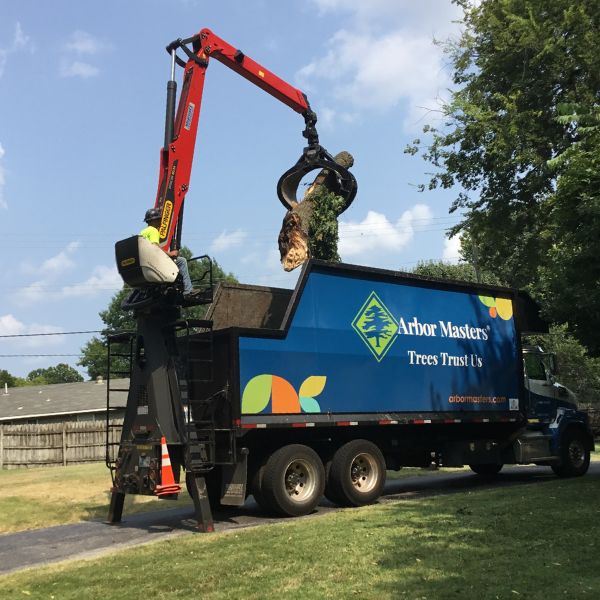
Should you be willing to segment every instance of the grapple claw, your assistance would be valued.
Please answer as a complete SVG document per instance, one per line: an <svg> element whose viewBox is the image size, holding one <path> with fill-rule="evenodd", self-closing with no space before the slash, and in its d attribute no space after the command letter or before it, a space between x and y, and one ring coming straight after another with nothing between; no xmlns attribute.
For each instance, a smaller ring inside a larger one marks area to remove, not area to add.
<svg viewBox="0 0 600 600"><path fill-rule="evenodd" d="M345 211L353 201L357 191L357 183L353 174L345 167L336 162L324 148L319 145L315 148L307 147L294 166L287 170L280 178L277 185L277 195L281 202L288 210L292 210L299 202L297 198L297 191L303 177L313 170L325 169L335 176L328 186L329 190L344 199L345 203L341 212Z"/></svg>

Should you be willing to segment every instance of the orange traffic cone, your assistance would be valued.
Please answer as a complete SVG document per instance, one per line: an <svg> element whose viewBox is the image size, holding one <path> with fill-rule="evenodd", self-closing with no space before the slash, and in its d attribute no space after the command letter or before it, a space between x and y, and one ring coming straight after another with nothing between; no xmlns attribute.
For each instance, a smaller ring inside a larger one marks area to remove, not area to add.
<svg viewBox="0 0 600 600"><path fill-rule="evenodd" d="M161 452L162 456L161 465L161 484L156 486L154 491L157 496L161 496L175 494L181 492L181 486L175 482L172 468L165 437L161 437Z"/></svg>

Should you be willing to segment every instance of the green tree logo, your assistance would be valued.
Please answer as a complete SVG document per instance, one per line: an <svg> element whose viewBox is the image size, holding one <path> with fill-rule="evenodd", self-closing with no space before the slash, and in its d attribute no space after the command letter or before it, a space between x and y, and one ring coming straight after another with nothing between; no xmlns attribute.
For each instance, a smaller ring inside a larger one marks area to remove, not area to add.
<svg viewBox="0 0 600 600"><path fill-rule="evenodd" d="M396 339L398 330L398 325L392 314L373 291L367 300L360 309L353 322L352 326L362 339L378 361L381 361Z"/></svg>

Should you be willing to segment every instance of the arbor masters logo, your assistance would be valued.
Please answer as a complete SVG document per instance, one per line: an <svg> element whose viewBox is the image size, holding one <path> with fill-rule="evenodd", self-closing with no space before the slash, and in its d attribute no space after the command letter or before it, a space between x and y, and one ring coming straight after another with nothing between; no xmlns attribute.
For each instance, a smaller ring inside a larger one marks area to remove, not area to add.
<svg viewBox="0 0 600 600"><path fill-rule="evenodd" d="M361 308L352 323L352 326L375 357L378 362L382 360L396 339L398 331L398 323L391 313L384 304L373 291Z"/></svg>

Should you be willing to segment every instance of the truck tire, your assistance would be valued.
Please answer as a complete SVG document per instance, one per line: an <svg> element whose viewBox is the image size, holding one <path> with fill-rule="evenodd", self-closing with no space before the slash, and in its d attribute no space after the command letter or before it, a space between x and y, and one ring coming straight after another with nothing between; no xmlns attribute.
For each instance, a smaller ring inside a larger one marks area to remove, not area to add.
<svg viewBox="0 0 600 600"><path fill-rule="evenodd" d="M483 464L475 464L469 465L469 468L475 473L483 477L492 478L496 476L500 472L504 465L500 463L485 463Z"/></svg>
<svg viewBox="0 0 600 600"><path fill-rule="evenodd" d="M298 516L307 514L313 511L323 495L325 484L325 471L321 460L316 452L307 446L298 444L291 444L278 449L266 461L260 482L261 499L268 509L278 514L286 516Z"/></svg>
<svg viewBox="0 0 600 600"><path fill-rule="evenodd" d="M585 437L578 430L572 430L566 432L561 443L560 454L560 463L551 466L554 473L560 477L571 477L582 476L587 472L590 462L590 451L586 443Z"/></svg>
<svg viewBox="0 0 600 600"><path fill-rule="evenodd" d="M264 463L255 470L252 476L250 481L250 485L251 493L255 501L258 505L263 511L268 511L272 509L265 500L264 495L262 489L262 481L265 468Z"/></svg>
<svg viewBox="0 0 600 600"><path fill-rule="evenodd" d="M329 499L342 506L361 506L372 503L381 495L385 482L386 470L384 457L378 447L370 441L360 439L350 441L342 446L335 452L329 467L327 486Z"/></svg>
<svg viewBox="0 0 600 600"><path fill-rule="evenodd" d="M331 471L332 458L331 458L325 462L325 469L326 483L324 492L324 496L334 505L342 505L343 501L336 493L335 489L331 485L330 471Z"/></svg>

